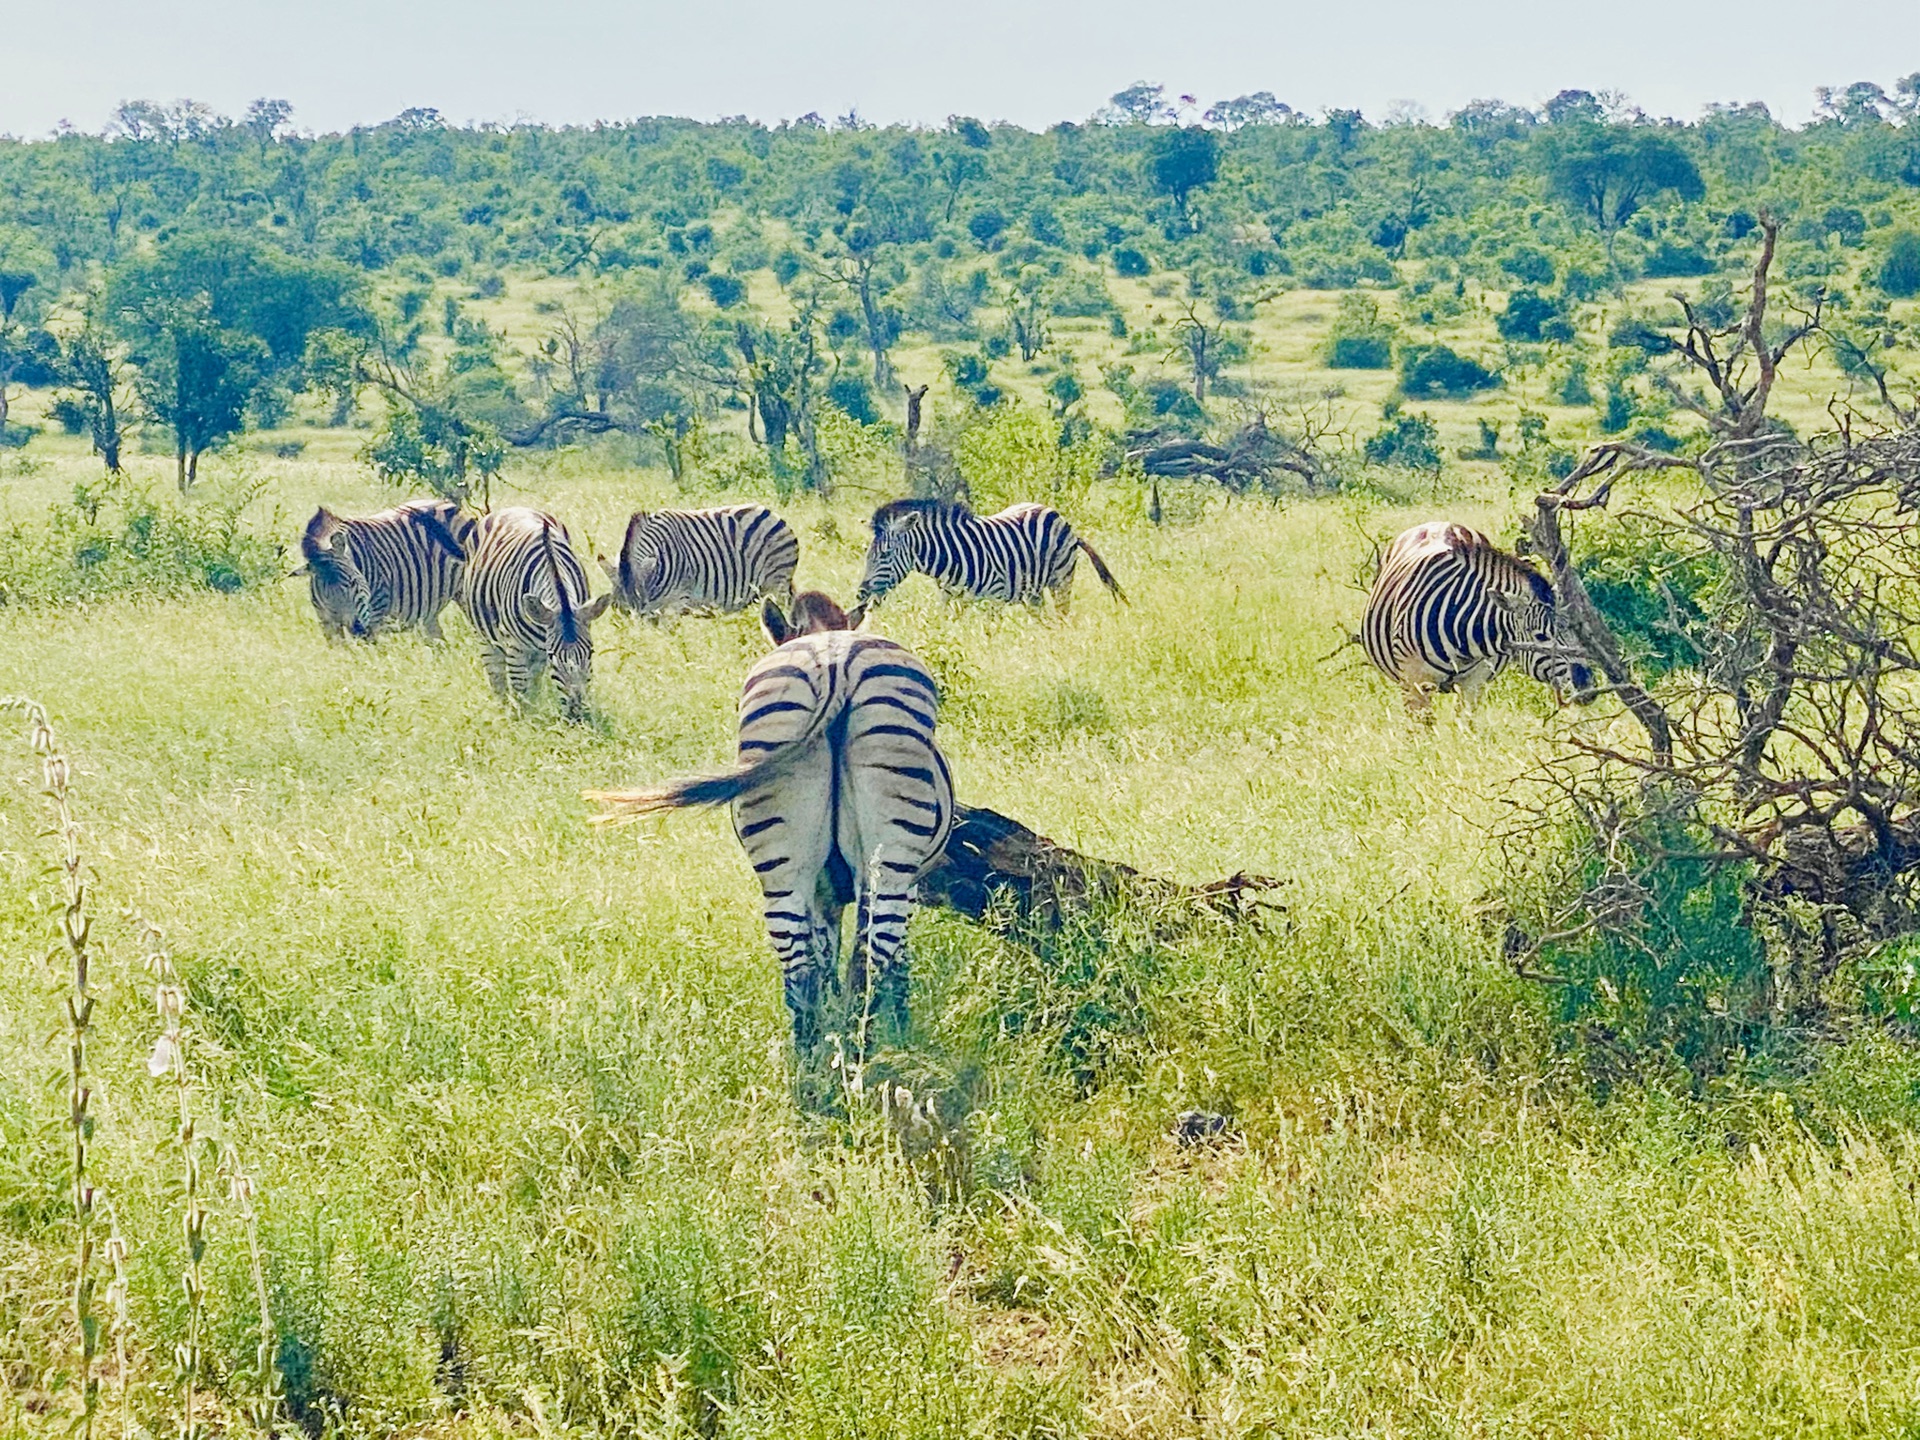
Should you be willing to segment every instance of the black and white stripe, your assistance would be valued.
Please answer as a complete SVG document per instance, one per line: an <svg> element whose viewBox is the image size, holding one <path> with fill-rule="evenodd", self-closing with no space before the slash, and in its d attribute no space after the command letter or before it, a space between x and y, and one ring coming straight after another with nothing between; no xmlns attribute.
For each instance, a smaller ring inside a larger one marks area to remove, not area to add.
<svg viewBox="0 0 1920 1440"><path fill-rule="evenodd" d="M764 504L745 504L705 509L634 513L629 522L616 565L604 567L616 587L616 601L623 607L648 616L680 611L735 612L765 597L791 600L800 547L790 526Z"/></svg>
<svg viewBox="0 0 1920 1440"><path fill-rule="evenodd" d="M953 819L951 780L934 735L938 701L933 677L911 652L885 639L835 629L789 639L751 668L739 708L738 769L721 776L686 779L643 790L592 795L628 815L731 802L736 833L761 884L766 929L782 966L797 1048L804 1054L819 1040L818 1007L824 995L838 990L842 914L849 901L858 901L856 937L847 981L855 1002L899 1033L906 1020L907 980L904 947L918 879L942 854ZM785 629L771 624L778 608L769 602L769 628L778 640Z"/></svg>
<svg viewBox="0 0 1920 1440"><path fill-rule="evenodd" d="M362 518L340 517L322 505L310 519L300 539L311 600L325 634L371 638L388 628L421 626L430 640L440 640L439 612L458 596L464 558L460 536L473 522L450 500L420 499Z"/></svg>
<svg viewBox="0 0 1920 1440"><path fill-rule="evenodd" d="M1403 687L1409 711L1419 716L1428 713L1434 691L1458 690L1465 705L1511 660L1560 694L1587 694L1591 677L1586 667L1569 659L1569 638L1556 611L1551 584L1526 562L1497 548L1485 535L1453 522L1433 521L1411 528L1396 538L1383 557L1370 596L1360 638L1375 666Z"/></svg>
<svg viewBox="0 0 1920 1440"><path fill-rule="evenodd" d="M607 609L609 594L590 600L587 578L564 526L554 517L534 509L516 507L493 512L475 524L462 595L463 609L483 641L483 663L495 693L525 700L542 670L550 670L566 713L574 719L584 714L591 677L593 646L589 625Z"/></svg>
<svg viewBox="0 0 1920 1440"><path fill-rule="evenodd" d="M1099 555L1056 509L1032 503L1016 504L991 517L977 517L963 502L904 500L881 506L872 518L872 536L858 598L881 598L917 570L952 591L1001 601L1037 604L1050 592L1061 606L1066 604L1079 554L1084 553L1107 588L1122 602L1127 598Z"/></svg>

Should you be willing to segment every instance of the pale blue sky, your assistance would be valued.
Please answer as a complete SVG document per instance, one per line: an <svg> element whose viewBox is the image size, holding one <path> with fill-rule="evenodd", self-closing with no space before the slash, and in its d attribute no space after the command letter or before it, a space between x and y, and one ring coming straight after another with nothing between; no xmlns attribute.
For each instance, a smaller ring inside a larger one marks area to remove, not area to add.
<svg viewBox="0 0 1920 1440"><path fill-rule="evenodd" d="M1087 116L1114 90L1142 78L1210 100L1265 88L1301 110L1356 105L1377 120L1393 101L1417 101L1435 118L1475 97L1535 103L1564 87L1623 90L1649 112L1693 118L1709 101L1763 99L1784 119L1805 119L1815 86L1870 78L1884 84L1920 68L1920 0L1606 0L1578 5L1497 0L1409 3L1404 0L1216 0L1203 4L1140 0L714 0L673 5L650 0L337 0L0 0L0 132L41 136L63 120L97 130L120 99L199 99L232 114L261 94L290 99L298 128L328 130L381 121L410 106L436 106L449 120L580 122L657 113L778 119L808 112L936 122L957 111L1034 126Z"/></svg>

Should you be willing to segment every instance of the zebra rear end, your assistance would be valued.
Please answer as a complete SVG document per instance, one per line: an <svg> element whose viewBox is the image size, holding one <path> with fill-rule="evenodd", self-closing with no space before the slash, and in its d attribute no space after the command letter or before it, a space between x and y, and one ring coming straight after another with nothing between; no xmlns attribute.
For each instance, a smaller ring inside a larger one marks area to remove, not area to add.
<svg viewBox="0 0 1920 1440"><path fill-rule="evenodd" d="M931 674L908 650L884 639L833 629L788 640L749 671L740 702L738 767L727 775L691 778L633 792L597 792L588 796L631 814L730 801L735 830L761 885L763 918L781 968L797 1049L804 1056L818 1044L820 1001L840 990L841 923L846 904L858 901L855 945L847 979L863 1020L873 1014L895 1033L905 1028L907 1001L906 937L918 880L943 852L953 821L952 783L935 739L938 696Z"/></svg>

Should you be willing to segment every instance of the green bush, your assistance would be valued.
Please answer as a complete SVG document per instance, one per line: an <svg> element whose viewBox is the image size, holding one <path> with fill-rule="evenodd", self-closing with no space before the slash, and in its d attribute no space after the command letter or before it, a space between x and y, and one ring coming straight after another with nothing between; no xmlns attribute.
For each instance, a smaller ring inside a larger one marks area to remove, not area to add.
<svg viewBox="0 0 1920 1440"><path fill-rule="evenodd" d="M1648 682L1697 663L1700 658L1686 637L1703 627L1714 593L1726 580L1725 564L1713 550L1689 545L1672 530L1625 519L1602 526L1583 526L1576 532L1575 565L1594 603L1615 633L1632 668Z"/></svg>
<svg viewBox="0 0 1920 1440"><path fill-rule="evenodd" d="M1920 295L1920 232L1902 228L1891 236L1877 276L1877 284L1882 291L1893 298L1910 298Z"/></svg>
<svg viewBox="0 0 1920 1440"><path fill-rule="evenodd" d="M1382 319L1375 298L1363 293L1354 293L1343 296L1322 355L1326 364L1335 369L1385 369L1391 367L1393 350L1398 332L1391 323Z"/></svg>
<svg viewBox="0 0 1920 1440"><path fill-rule="evenodd" d="M1461 398L1500 384L1498 375L1473 359L1461 355L1445 344L1410 347L1403 352L1401 359L1401 390L1410 397Z"/></svg>
<svg viewBox="0 0 1920 1440"><path fill-rule="evenodd" d="M1138 249L1130 246L1120 246L1113 251L1113 262L1117 274L1124 277L1143 277L1151 273L1152 266L1145 254Z"/></svg>
<svg viewBox="0 0 1920 1440"><path fill-rule="evenodd" d="M1364 455L1370 463L1438 473L1443 464L1437 427L1429 416L1399 412L1388 417L1384 426L1365 442Z"/></svg>
<svg viewBox="0 0 1920 1440"><path fill-rule="evenodd" d="M1667 814L1652 813L1630 820L1611 845L1614 864L1624 863L1637 882L1630 888L1615 882L1608 889L1610 924L1542 949L1539 968L1562 981L1548 989L1549 1004L1571 1045L1599 1072L1638 1074L1676 1060L1698 1078L1720 1072L1737 1050L1756 1041L1766 1019L1769 972L1764 944L1747 923L1745 891L1752 867L1684 857L1715 848L1699 828ZM1583 889L1603 880L1602 863L1596 856L1577 873Z"/></svg>
<svg viewBox="0 0 1920 1440"><path fill-rule="evenodd" d="M1534 289L1522 287L1511 294L1503 311L1496 319L1496 329L1503 339L1522 342L1571 341L1575 335L1574 327L1558 302Z"/></svg>
<svg viewBox="0 0 1920 1440"><path fill-rule="evenodd" d="M1682 278L1709 275L1717 268L1711 258L1697 246L1662 238L1648 256L1643 266L1643 274L1649 278Z"/></svg>
<svg viewBox="0 0 1920 1440"><path fill-rule="evenodd" d="M260 496L265 482L247 484L225 498L159 500L124 477L110 476L98 482L76 486L72 500L50 506L46 525L17 523L0 532L0 603L53 602L123 593L168 595L200 590L234 592L278 579L284 568L280 548L242 525L242 516Z"/></svg>
<svg viewBox="0 0 1920 1440"><path fill-rule="evenodd" d="M1555 278L1556 268L1553 259L1546 251L1531 245L1521 244L1513 247L1500 260L1500 267L1504 272L1527 285L1536 286L1550 285Z"/></svg>

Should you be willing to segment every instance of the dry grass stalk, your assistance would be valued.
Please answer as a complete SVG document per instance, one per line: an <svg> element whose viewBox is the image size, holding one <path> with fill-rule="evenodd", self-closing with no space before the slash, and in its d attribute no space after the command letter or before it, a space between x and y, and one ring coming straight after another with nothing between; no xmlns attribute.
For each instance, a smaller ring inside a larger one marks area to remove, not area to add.
<svg viewBox="0 0 1920 1440"><path fill-rule="evenodd" d="M82 1440L90 1440L98 1402L98 1381L95 1368L99 1329L93 1310L96 1265L93 1238L97 1196L88 1175L89 1146L92 1136L91 1091L87 1074L87 1044L92 1026L90 923L78 826L70 806L70 765L58 743L44 707L26 696L0 698L0 709L25 715L33 751L41 757L44 791L53 812L54 832L59 840L63 895L62 936L71 961L69 989L64 1006L69 1050L69 1122L74 1136L70 1174L76 1238L72 1309L81 1344L79 1388L82 1410L76 1429Z"/></svg>
<svg viewBox="0 0 1920 1440"><path fill-rule="evenodd" d="M253 1181L241 1166L238 1150L229 1142L222 1147L220 1166L228 1181L229 1197L240 1218L246 1234L251 1274L259 1316L259 1335L256 1347L254 1379L257 1389L248 1406L256 1426L266 1433L274 1433L281 1403L280 1376L276 1361L277 1333L273 1324L256 1212L253 1203Z"/></svg>
<svg viewBox="0 0 1920 1440"><path fill-rule="evenodd" d="M182 1397L180 1440L193 1440L205 1433L198 1416L198 1382L203 1366L202 1338L205 1306L205 1284L202 1266L205 1253L207 1212L201 1203L200 1138L193 1113L192 1082L186 1058L191 1035L184 1023L185 990L158 928L144 919L140 921L146 966L155 979L154 1000L163 1030L148 1059L148 1072L155 1078L170 1077L176 1096L183 1190L182 1230L188 1248L181 1282L188 1308L186 1338L174 1350Z"/></svg>

